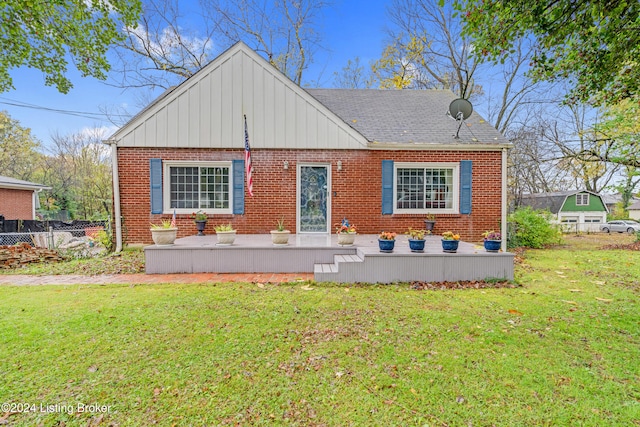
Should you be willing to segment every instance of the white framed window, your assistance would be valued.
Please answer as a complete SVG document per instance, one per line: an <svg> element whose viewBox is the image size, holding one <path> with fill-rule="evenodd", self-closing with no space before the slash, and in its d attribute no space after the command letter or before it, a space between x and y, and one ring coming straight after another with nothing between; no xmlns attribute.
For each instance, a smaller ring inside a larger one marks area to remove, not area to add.
<svg viewBox="0 0 640 427"><path fill-rule="evenodd" d="M163 199L164 203L163 210L168 213L176 212L185 214L200 210L210 214L231 214L233 204L232 169L232 163L228 161L224 162L182 162L164 161L163 188Z"/></svg>
<svg viewBox="0 0 640 427"><path fill-rule="evenodd" d="M579 206L588 206L589 204L589 194L583 193L579 194L576 194L576 205Z"/></svg>
<svg viewBox="0 0 640 427"><path fill-rule="evenodd" d="M459 163L407 163L395 162L394 167L394 213L459 213Z"/></svg>

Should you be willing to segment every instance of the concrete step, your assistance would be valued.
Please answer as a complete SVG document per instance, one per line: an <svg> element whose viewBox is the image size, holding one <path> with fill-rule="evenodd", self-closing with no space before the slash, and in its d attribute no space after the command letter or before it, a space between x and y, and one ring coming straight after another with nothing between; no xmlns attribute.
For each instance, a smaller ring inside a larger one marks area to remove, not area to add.
<svg viewBox="0 0 640 427"><path fill-rule="evenodd" d="M338 271L338 266L335 264L323 263L321 264L315 264L314 267L314 274L327 273L337 273Z"/></svg>

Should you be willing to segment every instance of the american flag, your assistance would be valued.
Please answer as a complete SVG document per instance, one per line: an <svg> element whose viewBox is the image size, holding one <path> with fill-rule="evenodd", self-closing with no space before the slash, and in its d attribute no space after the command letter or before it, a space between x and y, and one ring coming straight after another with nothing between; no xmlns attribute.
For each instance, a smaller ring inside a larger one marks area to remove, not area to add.
<svg viewBox="0 0 640 427"><path fill-rule="evenodd" d="M174 209L172 218L170 226L172 227L170 228L176 228L176 210Z"/></svg>
<svg viewBox="0 0 640 427"><path fill-rule="evenodd" d="M251 151L249 143L249 137L247 123L246 115L244 115L244 121L245 143L245 158L246 176L248 192L250 196L253 196L253 187L252 170Z"/></svg>

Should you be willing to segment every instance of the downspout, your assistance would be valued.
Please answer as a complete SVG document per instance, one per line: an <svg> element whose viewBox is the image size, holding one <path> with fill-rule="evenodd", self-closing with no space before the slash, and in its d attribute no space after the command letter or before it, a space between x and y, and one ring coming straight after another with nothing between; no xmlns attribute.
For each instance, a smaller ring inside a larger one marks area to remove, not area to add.
<svg viewBox="0 0 640 427"><path fill-rule="evenodd" d="M113 191L114 205L114 213L115 227L116 243L115 252L118 253L122 251L122 234L121 213L118 169L117 150L117 143L113 140L104 141L111 146L112 168Z"/></svg>
<svg viewBox="0 0 640 427"><path fill-rule="evenodd" d="M32 195L32 217L33 219L37 219L37 209L40 208L39 201L39 195L38 195L42 190L42 188L38 188L40 189L35 189Z"/></svg>
<svg viewBox="0 0 640 427"><path fill-rule="evenodd" d="M507 246L507 232L508 228L507 223L507 148L502 148L502 167L501 173L502 177L501 206L501 234L503 237L501 245L502 252L506 252Z"/></svg>

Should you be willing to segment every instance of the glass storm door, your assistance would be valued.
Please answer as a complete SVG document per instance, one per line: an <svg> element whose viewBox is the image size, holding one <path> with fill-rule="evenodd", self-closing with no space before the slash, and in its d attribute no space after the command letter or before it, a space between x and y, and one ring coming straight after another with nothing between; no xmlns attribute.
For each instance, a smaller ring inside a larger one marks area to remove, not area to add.
<svg viewBox="0 0 640 427"><path fill-rule="evenodd" d="M329 229L328 219L330 218L329 211L329 165L299 165L298 178L298 216L299 232L323 233L327 233Z"/></svg>

